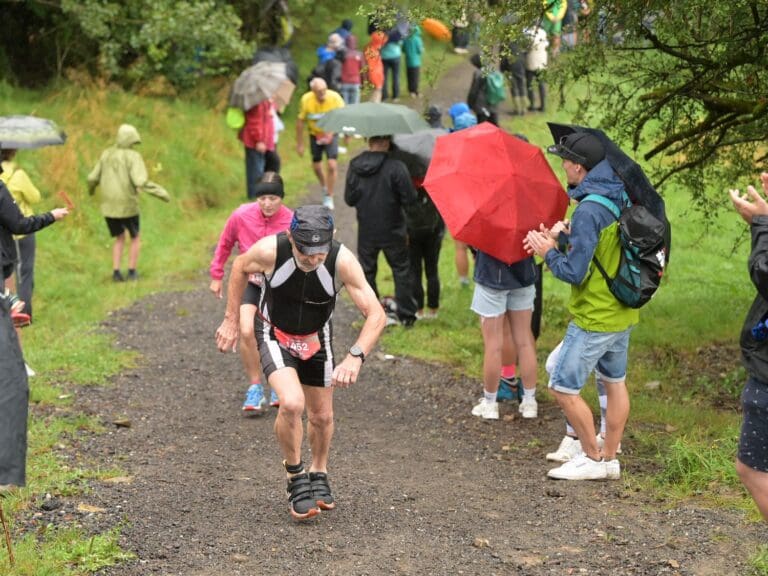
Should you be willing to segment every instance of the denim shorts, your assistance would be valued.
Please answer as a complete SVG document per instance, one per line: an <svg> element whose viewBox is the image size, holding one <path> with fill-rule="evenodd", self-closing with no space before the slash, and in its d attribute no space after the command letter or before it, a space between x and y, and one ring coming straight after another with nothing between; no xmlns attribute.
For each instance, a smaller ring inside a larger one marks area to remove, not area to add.
<svg viewBox="0 0 768 576"><path fill-rule="evenodd" d="M768 384L750 377L745 386L741 396L743 415L743 421L739 441L738 458L742 463L753 469L763 472L768 472Z"/></svg>
<svg viewBox="0 0 768 576"><path fill-rule="evenodd" d="M534 285L521 288L500 290L487 287L476 282L471 306L471 310L482 317L490 318L502 315L508 311L516 311L533 310L536 291Z"/></svg>
<svg viewBox="0 0 768 576"><path fill-rule="evenodd" d="M555 391L567 394L578 394L587 382L594 369L606 384L625 381L628 356L628 347L632 326L621 332L594 332L583 330L570 321L560 351L555 361L549 384Z"/></svg>

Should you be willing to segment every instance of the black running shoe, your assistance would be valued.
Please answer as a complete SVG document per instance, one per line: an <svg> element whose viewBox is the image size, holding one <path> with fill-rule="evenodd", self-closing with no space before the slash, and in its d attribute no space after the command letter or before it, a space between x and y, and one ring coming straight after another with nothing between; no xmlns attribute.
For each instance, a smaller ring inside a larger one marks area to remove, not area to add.
<svg viewBox="0 0 768 576"><path fill-rule="evenodd" d="M320 513L320 509L313 496L313 485L307 473L301 473L293 476L288 480L287 489L289 499L291 515L298 520L302 520L310 518Z"/></svg>
<svg viewBox="0 0 768 576"><path fill-rule="evenodd" d="M331 510L335 508L335 502L331 492L327 474L322 472L310 472L309 477L311 484L314 499L321 510Z"/></svg>

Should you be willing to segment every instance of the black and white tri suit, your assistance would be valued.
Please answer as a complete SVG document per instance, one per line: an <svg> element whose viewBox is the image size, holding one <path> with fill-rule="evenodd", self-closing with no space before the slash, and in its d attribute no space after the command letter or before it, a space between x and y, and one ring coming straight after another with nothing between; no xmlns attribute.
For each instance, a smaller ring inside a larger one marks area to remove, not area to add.
<svg viewBox="0 0 768 576"><path fill-rule="evenodd" d="M256 322L256 334L263 372L266 378L273 372L282 368L291 367L297 371L300 382L305 385L326 387L330 385L334 365L332 346L332 317L337 295L343 285L336 280L336 263L341 244L334 240L327 258L317 269L311 272L305 272L299 269L293 256L292 248L286 234L283 232L277 235L277 253L274 271L270 274L265 274ZM302 336L317 333L320 348L311 358L304 360L293 355L276 337L275 328L290 335Z"/></svg>

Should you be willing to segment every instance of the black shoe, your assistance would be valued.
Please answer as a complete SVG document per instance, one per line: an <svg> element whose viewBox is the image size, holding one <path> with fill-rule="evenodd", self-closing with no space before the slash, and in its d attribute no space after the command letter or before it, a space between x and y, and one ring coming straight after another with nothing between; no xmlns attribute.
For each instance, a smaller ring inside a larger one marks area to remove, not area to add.
<svg viewBox="0 0 768 576"><path fill-rule="evenodd" d="M307 473L303 472L293 476L288 480L287 487L287 491L289 496L290 510L292 517L298 520L310 519L320 513L320 509L313 496L313 486Z"/></svg>
<svg viewBox="0 0 768 576"><path fill-rule="evenodd" d="M115 270L114 269L112 278L114 282L123 282L124 278L120 270Z"/></svg>
<svg viewBox="0 0 768 576"><path fill-rule="evenodd" d="M138 280L138 274L136 270L134 269L129 269L128 272L127 279L130 281L134 281Z"/></svg>
<svg viewBox="0 0 768 576"><path fill-rule="evenodd" d="M317 504L321 510L331 510L335 508L335 503L328 481L327 474L322 472L310 472L309 476L313 493L313 497Z"/></svg>

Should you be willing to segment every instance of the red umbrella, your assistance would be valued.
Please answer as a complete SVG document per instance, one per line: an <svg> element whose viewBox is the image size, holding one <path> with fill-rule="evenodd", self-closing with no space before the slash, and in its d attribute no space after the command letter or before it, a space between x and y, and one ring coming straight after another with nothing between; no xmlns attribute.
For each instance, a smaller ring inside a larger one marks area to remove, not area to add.
<svg viewBox="0 0 768 576"><path fill-rule="evenodd" d="M443 217L453 237L510 264L528 256L523 247L524 236L532 229L538 229L541 222L550 227L565 216L569 199L549 165L541 149L515 137L490 123L486 123L437 138L431 161L423 184Z"/></svg>

